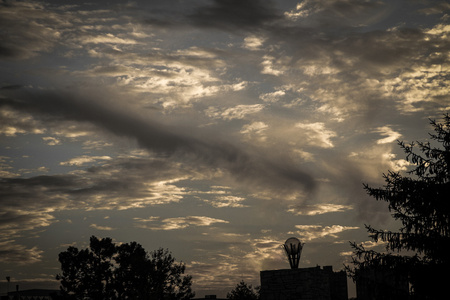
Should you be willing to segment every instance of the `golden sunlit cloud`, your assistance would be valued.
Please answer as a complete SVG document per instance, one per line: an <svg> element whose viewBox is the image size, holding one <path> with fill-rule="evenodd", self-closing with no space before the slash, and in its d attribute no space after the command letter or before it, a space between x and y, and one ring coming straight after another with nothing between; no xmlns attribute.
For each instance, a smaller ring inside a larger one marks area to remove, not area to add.
<svg viewBox="0 0 450 300"><path fill-rule="evenodd" d="M52 146L60 144L61 142L60 140L54 137L43 137L42 139L48 144L46 145Z"/></svg>
<svg viewBox="0 0 450 300"><path fill-rule="evenodd" d="M88 227L90 227L97 230L104 231L111 231L117 229L109 226L103 226L95 224L92 224Z"/></svg>
<svg viewBox="0 0 450 300"><path fill-rule="evenodd" d="M335 137L336 133L330 130L327 130L324 123L320 122L314 123L299 123L295 124L295 127L301 129L300 134L304 135L308 141L309 145L325 148L331 148L334 146L331 138Z"/></svg>
<svg viewBox="0 0 450 300"><path fill-rule="evenodd" d="M74 166L79 166L90 163L100 160L111 160L112 158L108 156L92 156L84 155L82 156L73 158L69 160L64 162L60 162L60 165L64 165L71 166L76 165Z"/></svg>
<svg viewBox="0 0 450 300"><path fill-rule="evenodd" d="M293 206L290 207L287 211L296 215L310 215L310 216L323 214L327 213L342 212L353 209L353 206L349 205L331 204L317 204L317 205Z"/></svg>
<svg viewBox="0 0 450 300"><path fill-rule="evenodd" d="M384 126L376 129L375 132L377 132L386 137L377 141L378 144L382 144L394 142L398 140L401 136L401 134L392 130L389 126Z"/></svg>
<svg viewBox="0 0 450 300"><path fill-rule="evenodd" d="M203 200L207 203L213 206L214 207L220 208L225 207L235 207L233 208L242 207L248 207L248 206L241 203L245 200L245 199L246 198L228 195L226 196L217 196L212 200Z"/></svg>
<svg viewBox="0 0 450 300"><path fill-rule="evenodd" d="M359 227L351 226L333 225L329 226L315 225L294 225L299 230L295 232L300 236L301 240L310 241L317 239L324 238L329 236L333 238L337 238L339 233L349 230L354 230L359 229Z"/></svg>
<svg viewBox="0 0 450 300"><path fill-rule="evenodd" d="M221 118L225 120L242 119L247 115L257 113L264 109L264 105L260 104L255 104L251 105L240 105L233 107L220 110L216 107L212 107L208 108L205 112L206 115L212 118Z"/></svg>
<svg viewBox="0 0 450 300"><path fill-rule="evenodd" d="M186 216L188 217L168 218L161 220L159 225L147 224L148 222L152 223L158 220L154 218L146 219L136 219L135 227L153 230L172 230L183 229L192 226L209 226L215 223L230 223L224 220L202 216Z"/></svg>
<svg viewBox="0 0 450 300"><path fill-rule="evenodd" d="M244 37L244 42L243 47L253 51L260 50L260 49L263 44L265 39L257 36L249 36L245 38Z"/></svg>
<svg viewBox="0 0 450 300"><path fill-rule="evenodd" d="M261 71L262 74L272 75L275 76L279 76L283 74L285 68L281 65L283 64L276 64L278 63L273 56L267 55L265 55L261 64L263 68Z"/></svg>

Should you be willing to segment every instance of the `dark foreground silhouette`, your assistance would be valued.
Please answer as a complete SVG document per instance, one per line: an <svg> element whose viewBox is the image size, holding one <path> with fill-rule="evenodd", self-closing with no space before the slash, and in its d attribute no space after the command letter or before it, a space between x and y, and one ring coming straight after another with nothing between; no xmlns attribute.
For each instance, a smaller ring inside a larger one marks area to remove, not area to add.
<svg viewBox="0 0 450 300"><path fill-rule="evenodd" d="M195 294L191 291L192 277L184 274L186 266L182 263L176 263L170 252L161 248L148 254L141 245L135 242L118 245L114 244L110 238L99 239L93 235L90 239L90 248L79 250L73 246L58 255L62 272L55 277L61 282L61 292L63 299L77 299L108 300L123 299L150 300L173 299L180 300L191 299Z"/></svg>
<svg viewBox="0 0 450 300"><path fill-rule="evenodd" d="M450 114L445 114L442 122L430 121L434 131L427 142L418 142L409 144L399 141L400 146L406 154L406 160L415 167L408 172L408 176L404 176L397 172L390 171L383 175L386 183L383 188L373 188L365 185L368 194L378 200L386 201L394 219L401 221L402 226L398 232L394 232L376 229L371 226L366 226L371 238L376 242L380 240L386 243L386 252L381 253L365 248L361 245L351 243L354 250L353 267L347 266L347 269L357 284L358 299L439 299L448 292L450 257L448 250L450 246ZM408 251L408 255L403 255L402 251ZM393 290L394 284L399 290Z"/></svg>

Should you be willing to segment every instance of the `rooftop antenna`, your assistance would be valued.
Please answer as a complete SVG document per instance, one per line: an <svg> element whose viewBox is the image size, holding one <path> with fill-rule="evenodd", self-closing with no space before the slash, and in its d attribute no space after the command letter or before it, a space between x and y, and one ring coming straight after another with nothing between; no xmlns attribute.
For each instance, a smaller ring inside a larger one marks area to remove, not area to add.
<svg viewBox="0 0 450 300"><path fill-rule="evenodd" d="M300 241L300 240L294 237L292 237L287 239L283 246L285 251L288 258L291 269L298 269L300 258L304 243L303 245Z"/></svg>

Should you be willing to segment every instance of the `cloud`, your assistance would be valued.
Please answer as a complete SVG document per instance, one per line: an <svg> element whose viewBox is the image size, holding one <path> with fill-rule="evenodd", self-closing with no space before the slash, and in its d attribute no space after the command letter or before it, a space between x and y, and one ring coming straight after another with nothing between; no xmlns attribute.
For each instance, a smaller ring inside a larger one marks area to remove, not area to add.
<svg viewBox="0 0 450 300"><path fill-rule="evenodd" d="M113 146L114 145L110 142L108 142L100 140L88 140L83 142L83 149L93 149L98 150Z"/></svg>
<svg viewBox="0 0 450 300"><path fill-rule="evenodd" d="M372 240L368 241L366 241L362 242L363 247L365 247L367 249L371 249L377 247L384 246L388 243L387 242L380 240L376 242Z"/></svg>
<svg viewBox="0 0 450 300"><path fill-rule="evenodd" d="M272 6L271 1L231 0L233 1L221 0L214 0L212 5L199 8L196 13L189 16L195 25L203 27L215 27L221 29L234 29L243 28L248 29L260 27L267 23L275 21L281 18L281 16Z"/></svg>
<svg viewBox="0 0 450 300"><path fill-rule="evenodd" d="M334 204L316 204L312 205L296 206L292 206L287 210L290 212L295 214L296 215L310 215L310 216L323 214L327 213L342 212L353 209L354 208L350 205Z"/></svg>
<svg viewBox="0 0 450 300"><path fill-rule="evenodd" d="M254 123L244 125L241 130L240 132L243 134L262 134L262 132L268 128L268 124L267 126L264 122L252 122Z"/></svg>
<svg viewBox="0 0 450 300"><path fill-rule="evenodd" d="M90 44L88 43L97 44L120 44L133 45L137 43L135 40L130 39L126 39L120 38L109 33L105 35L98 36L82 37L81 42L83 44Z"/></svg>
<svg viewBox="0 0 450 300"><path fill-rule="evenodd" d="M63 137L74 140L85 137L95 137L95 131L92 125L69 121L59 120L59 122L47 122L29 113L15 110L10 107L0 105L0 135L4 135L10 137L14 137L19 135L32 134L51 134L55 136L43 137L41 138L49 145L61 144ZM99 142L100 137L97 137L97 142Z"/></svg>
<svg viewBox="0 0 450 300"><path fill-rule="evenodd" d="M315 160L314 155L313 153L299 149L296 149L292 152L294 153L300 157L303 161L309 162L313 162Z"/></svg>
<svg viewBox="0 0 450 300"><path fill-rule="evenodd" d="M261 63L262 68L261 73L264 74L276 76L281 76L279 75L285 74L284 73L286 69L280 61L275 59L275 57L269 55L265 55L264 57L263 55L263 60Z"/></svg>
<svg viewBox="0 0 450 300"><path fill-rule="evenodd" d="M314 188L314 181L310 175L289 163L287 158L279 158L275 160L271 157L261 155L256 152L249 152L219 138L210 136L200 136L201 132L187 132L188 128L176 128L165 126L151 120L140 111L129 105L127 107L111 101L90 95L78 96L74 94L68 95L64 93L46 92L32 90L19 92L13 95L17 100L2 98L2 104L16 109L33 113L37 116L51 117L55 120L71 120L81 122L88 122L117 135L136 139L141 146L147 150L167 156L171 156L193 166L197 165L226 171L236 183L243 184L250 188L262 189L268 192L295 194L299 192L310 191ZM263 105L240 105L223 112L225 118L239 118L262 109Z"/></svg>
<svg viewBox="0 0 450 300"><path fill-rule="evenodd" d="M436 3L433 3L432 6L418 10L420 12L427 15L439 14L443 14L449 11L450 11L450 5L449 3L440 2Z"/></svg>
<svg viewBox="0 0 450 300"><path fill-rule="evenodd" d="M309 145L325 148L331 148L334 146L331 140L331 138L336 136L336 133L330 130L325 129L325 124L321 122L314 123L296 123L294 127L302 129L301 135L304 135L307 140Z"/></svg>
<svg viewBox="0 0 450 300"><path fill-rule="evenodd" d="M212 259L206 260L205 259L199 260L194 260L187 264L187 268L194 279L193 282L193 286L194 290L211 291L210 293L220 293L225 294L235 287L236 283L244 277L246 278L246 283L251 282L253 278L245 273L239 271L242 266L235 262L233 257L228 256L230 255L208 253L204 255Z"/></svg>
<svg viewBox="0 0 450 300"><path fill-rule="evenodd" d="M245 282L255 286L259 286L259 273L261 270L274 269L278 269L282 266L288 265L285 259L281 246L283 242L276 238L271 236L258 237L254 238L248 234L238 234L219 232L217 229L209 234L204 235L202 241L205 247L197 250L200 259L195 259L186 265L195 279L194 284L195 288L203 290L207 290L212 286L218 286L223 288L224 295L234 287L239 280L245 280Z"/></svg>
<svg viewBox="0 0 450 300"><path fill-rule="evenodd" d="M334 225L329 226L315 225L294 225L299 230L295 232L297 233L302 240L307 241L328 237L329 236L333 238L337 238L339 233L348 230L352 230L359 229L359 227L350 226Z"/></svg>
<svg viewBox="0 0 450 300"><path fill-rule="evenodd" d="M45 137L41 138L48 144L46 145L52 146L60 144L61 142L60 140L54 137L52 137L48 136L50 137Z"/></svg>
<svg viewBox="0 0 450 300"><path fill-rule="evenodd" d="M286 92L283 90L279 90L271 93L267 93L260 95L260 99L261 99L266 102L277 102L281 97L285 96Z"/></svg>
<svg viewBox="0 0 450 300"><path fill-rule="evenodd" d="M42 124L33 118L32 115L14 110L9 107L0 107L0 133L6 136L13 137L19 134L25 134L29 133L40 134L45 132L45 129Z"/></svg>
<svg viewBox="0 0 450 300"><path fill-rule="evenodd" d="M246 1L239 5L231 1L227 3L216 1L205 7L197 6L181 17L182 22L202 28L201 18L211 27L236 32L251 31L247 38L249 50L258 49L261 40L270 47L261 50L260 65L262 74L273 75L281 78L284 82L301 91L304 98L313 100L321 113L333 115L341 121L356 114L363 114L386 105L395 106L392 100L397 101L398 110L404 112L420 111L431 102L442 103L446 96L445 89L437 87L445 85L445 76L431 76L412 77L407 80L391 80L403 77L409 68L404 69L405 63L413 69L422 70L434 65L446 68L448 61L445 51L448 47L448 39L443 38L446 33L445 24L438 24L431 29L419 29L402 26L372 30L367 26L389 18L396 4L379 1L313 0L300 2L295 8L286 9L286 13L277 8L272 9L273 17L265 19L262 12L273 4L254 2L260 7L255 10L253 22L259 24L258 31L252 31L252 26L243 25L239 27L227 24L227 13L234 10L245 11ZM428 87L424 88L423 81L429 81ZM193 19L199 19L199 23L192 23ZM303 75L299 74L298 70L303 70ZM244 14L236 13L237 17Z"/></svg>
<svg viewBox="0 0 450 300"><path fill-rule="evenodd" d="M42 177L27 181L30 184L23 184L25 180L14 178L3 178L0 183L0 195L2 199L0 217L0 240L11 238L21 237L25 231L34 232L50 225L56 221L55 217L51 213L57 209L62 209L66 207L66 204L61 202L58 196L51 193L46 194L46 191L38 186L37 181L41 180L45 181L45 178ZM47 189L51 186L56 190L58 185L56 178L53 185L49 184ZM36 201L36 199L41 199L41 201Z"/></svg>
<svg viewBox="0 0 450 300"><path fill-rule="evenodd" d="M260 50L264 42L264 38L263 38L256 36L252 35L245 38L244 39L243 47L250 50L255 51Z"/></svg>
<svg viewBox="0 0 450 300"><path fill-rule="evenodd" d="M394 131L388 126L383 126L376 129L375 132L377 132L386 137L377 141L377 144L381 144L390 143L398 140L402 135L399 133Z"/></svg>
<svg viewBox="0 0 450 300"><path fill-rule="evenodd" d="M203 216L186 216L188 217L167 218L160 221L162 222L158 225L146 224L155 222L156 218L152 217L149 219L141 219L137 218L136 221L137 222L135 226L139 228L143 228L153 230L173 230L184 229L191 226L196 226L194 227L203 226L210 226L216 223L230 223L224 220Z"/></svg>
<svg viewBox="0 0 450 300"><path fill-rule="evenodd" d="M210 97L222 93L243 90L246 86L247 82L236 80L224 80L218 75L227 68L221 50L204 49L197 47L190 47L173 51L162 51L158 48L147 49L145 54L125 50L113 50L108 47L98 49L93 49L89 52L91 56L102 59L99 64L86 70L78 71L77 75L95 78L101 76L110 79L114 79L115 84L133 93L143 94L150 103L164 109L173 109L187 107L205 97Z"/></svg>
<svg viewBox="0 0 450 300"><path fill-rule="evenodd" d="M380 165L389 170L396 172L402 171L406 171L410 163L404 159L397 159L397 155L393 153L391 147L387 146L384 144L377 143L378 147L372 147L369 149L362 149L362 151L356 152L350 152L349 159L359 165L361 170L365 177L369 178L372 180L380 176L378 169L375 165Z"/></svg>
<svg viewBox="0 0 450 300"><path fill-rule="evenodd" d="M11 159L9 156L0 156L0 178L7 178L19 176L19 174L12 171L14 168L10 165Z"/></svg>
<svg viewBox="0 0 450 300"><path fill-rule="evenodd" d="M35 263L40 262L42 258L43 251L38 249L37 247L27 248L26 246L20 245L15 243L15 240L6 240L4 241L0 241L0 262L5 263L17 265L27 265Z"/></svg>
<svg viewBox="0 0 450 300"><path fill-rule="evenodd" d="M251 114L257 113L264 109L265 106L262 104L254 104L250 105L238 105L234 107L229 108L219 109L215 107L210 107L204 112L208 117L215 118L221 118L225 120L241 119L245 118L246 115Z"/></svg>
<svg viewBox="0 0 450 300"><path fill-rule="evenodd" d="M212 200L206 199L208 200L203 200L207 203L217 208L230 207L236 208L241 207L247 207L249 206L245 205L241 203L246 199L242 197L233 196L229 195L224 195L226 196L217 196Z"/></svg>
<svg viewBox="0 0 450 300"><path fill-rule="evenodd" d="M95 224L91 224L89 227L97 230L104 231L111 231L117 229L112 227L107 226L103 226Z"/></svg>
<svg viewBox="0 0 450 300"><path fill-rule="evenodd" d="M273 5L271 1L249 0L214 0L205 5L194 6L194 8L185 13L177 12L168 17L169 12L164 10L165 14L164 19L160 16L155 15L147 18L146 23L152 25L165 27L172 26L191 25L199 28L212 29L216 29L228 31L236 31L240 30L253 31L258 31L262 27L268 26L272 23L279 21L283 16Z"/></svg>
<svg viewBox="0 0 450 300"><path fill-rule="evenodd" d="M373 118L373 113L389 106L392 110L402 113L409 113L432 109L433 106L442 106L447 98L445 86L446 74L449 62L444 49L448 49L448 30L444 23L421 29L400 26L378 30L359 30L360 26L388 16L392 8L390 3L384 4L378 1L369 1L357 4L352 1L304 1L300 4L302 12L310 11L307 17L302 17L293 23L274 26L261 34L265 44L274 46L265 48L260 57L262 74L271 74L280 78L285 86L289 86L292 92L298 94L298 98L293 100L292 97L272 97L268 94L265 101L299 107L310 105L313 111L333 116L341 122L362 115L361 122L367 122ZM282 103L288 100L292 103Z"/></svg>
<svg viewBox="0 0 450 300"><path fill-rule="evenodd" d="M240 133L244 135L246 139L251 140L251 139L255 139L261 142L265 142L267 138L267 136L265 132L268 128L268 125L263 122L252 122L254 123L244 125L240 131Z"/></svg>
<svg viewBox="0 0 450 300"><path fill-rule="evenodd" d="M197 190L199 191L191 191L190 194L195 195L204 202L214 207L218 208L231 207L233 208L248 207L248 206L241 203L247 199L244 197L232 195L232 190L230 187L220 186L211 186L209 190L203 191Z"/></svg>
<svg viewBox="0 0 450 300"><path fill-rule="evenodd" d="M295 21L314 22L313 24L317 26L337 26L341 27L348 26L366 26L372 23L377 22L386 17L387 17L390 12L390 5L377 0L373 1L366 1L362 2L357 0L306 0L297 4L295 8L285 13L285 16L290 20Z"/></svg>
<svg viewBox="0 0 450 300"><path fill-rule="evenodd" d="M64 162L60 162L60 165L73 166L80 166L85 164L89 164L96 161L101 160L111 160L111 157L109 156L94 156L84 155L82 156L76 157Z"/></svg>
<svg viewBox="0 0 450 300"><path fill-rule="evenodd" d="M171 203L180 201L187 192L183 188L177 187L174 183L185 178L190 171L186 169L179 170L178 166L157 159L130 157L108 160L104 165L91 167L86 170L80 170L70 175L49 175L24 178L1 178L0 183L0 196L2 200L0 204L0 239L20 237L26 232L31 233L46 227L57 221L53 215L54 212L74 209L97 210L119 210Z"/></svg>
<svg viewBox="0 0 450 300"><path fill-rule="evenodd" d="M30 2L22 2L14 1L9 3L3 2L0 5L0 27L2 31L3 38L0 44L0 59L27 59L35 56L42 52L47 52L51 50L61 38L61 33L59 28L67 26L67 17L57 13L46 10L45 4Z"/></svg>

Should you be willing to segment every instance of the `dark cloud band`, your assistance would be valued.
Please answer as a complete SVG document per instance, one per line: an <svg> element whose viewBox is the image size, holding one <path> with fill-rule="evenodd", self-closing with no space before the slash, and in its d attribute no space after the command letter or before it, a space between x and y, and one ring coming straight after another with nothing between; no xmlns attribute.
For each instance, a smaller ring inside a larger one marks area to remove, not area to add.
<svg viewBox="0 0 450 300"><path fill-rule="evenodd" d="M42 118L50 120L68 120L91 123L119 136L135 138L141 146L160 155L178 159L188 164L223 170L230 174L235 181L253 189L281 194L290 194L313 190L315 185L313 178L308 174L278 155L270 157L257 152L239 147L229 142L198 132L193 132L183 128L171 128L148 119L149 117L130 107L100 97L53 92L22 90L6 90L10 97L2 99L1 103L12 107L18 110L30 113L38 118Z"/></svg>

